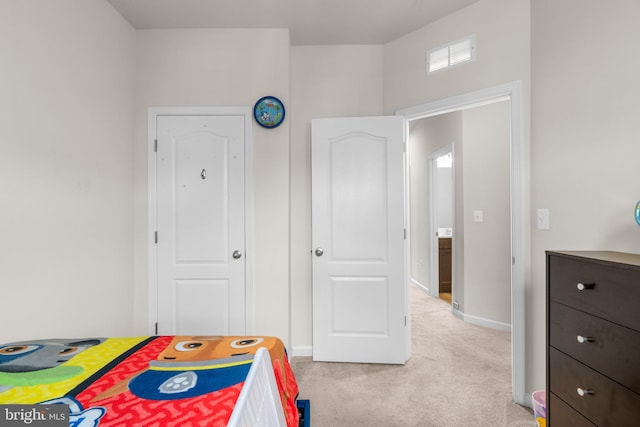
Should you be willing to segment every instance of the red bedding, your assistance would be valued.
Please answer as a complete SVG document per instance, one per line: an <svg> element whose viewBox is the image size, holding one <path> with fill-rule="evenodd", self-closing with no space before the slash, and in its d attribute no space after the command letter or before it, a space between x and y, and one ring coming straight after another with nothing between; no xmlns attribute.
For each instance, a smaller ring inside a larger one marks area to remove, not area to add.
<svg viewBox="0 0 640 427"><path fill-rule="evenodd" d="M62 403L69 405L71 425L110 426L226 426L241 390L257 349L263 346L269 351L288 427L298 426L298 414L295 401L298 393L298 388L281 340L271 337L220 337L152 336L154 337L38 340L0 345L0 404Z"/></svg>

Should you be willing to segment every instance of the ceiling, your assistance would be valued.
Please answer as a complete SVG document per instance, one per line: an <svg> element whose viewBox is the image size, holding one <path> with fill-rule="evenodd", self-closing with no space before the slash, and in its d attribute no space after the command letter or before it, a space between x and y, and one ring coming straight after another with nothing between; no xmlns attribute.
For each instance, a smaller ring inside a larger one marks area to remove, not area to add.
<svg viewBox="0 0 640 427"><path fill-rule="evenodd" d="M418 29L479 0L107 0L135 29L214 28L289 28L292 45L361 44L384 44Z"/></svg>

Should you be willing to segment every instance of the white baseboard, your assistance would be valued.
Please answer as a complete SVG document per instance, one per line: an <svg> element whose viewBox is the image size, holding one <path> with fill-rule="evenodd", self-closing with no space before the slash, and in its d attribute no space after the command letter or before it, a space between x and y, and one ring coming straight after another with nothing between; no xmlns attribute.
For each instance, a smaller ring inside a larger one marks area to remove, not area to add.
<svg viewBox="0 0 640 427"><path fill-rule="evenodd" d="M452 313L457 317L466 322L477 325L494 329L510 332L513 330L510 324L508 324L472 315L466 314L452 307Z"/></svg>
<svg viewBox="0 0 640 427"><path fill-rule="evenodd" d="M312 357L313 353L312 350L312 346L295 346L293 347L292 348L292 357Z"/></svg>
<svg viewBox="0 0 640 427"><path fill-rule="evenodd" d="M429 288L413 278L411 279L411 283L422 290L428 294L426 295L430 295L429 292Z"/></svg>

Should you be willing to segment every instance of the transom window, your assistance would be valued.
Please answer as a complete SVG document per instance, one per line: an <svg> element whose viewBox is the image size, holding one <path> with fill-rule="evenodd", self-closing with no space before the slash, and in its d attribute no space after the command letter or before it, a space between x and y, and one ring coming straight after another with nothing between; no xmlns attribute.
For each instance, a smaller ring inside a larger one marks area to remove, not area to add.
<svg viewBox="0 0 640 427"><path fill-rule="evenodd" d="M470 36L466 38L452 43L444 47L437 48L432 50L427 53L427 73L430 73L452 67L453 66L475 60L475 36Z"/></svg>

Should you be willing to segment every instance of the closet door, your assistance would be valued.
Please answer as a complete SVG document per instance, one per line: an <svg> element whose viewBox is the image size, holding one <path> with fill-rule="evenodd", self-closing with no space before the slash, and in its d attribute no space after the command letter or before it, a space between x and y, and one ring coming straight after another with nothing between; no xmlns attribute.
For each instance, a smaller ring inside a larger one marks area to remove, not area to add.
<svg viewBox="0 0 640 427"><path fill-rule="evenodd" d="M245 173L244 169L245 119L242 115L163 115L157 117L156 126L157 151L156 156L157 184L157 274L158 334L203 335L245 335Z"/></svg>

